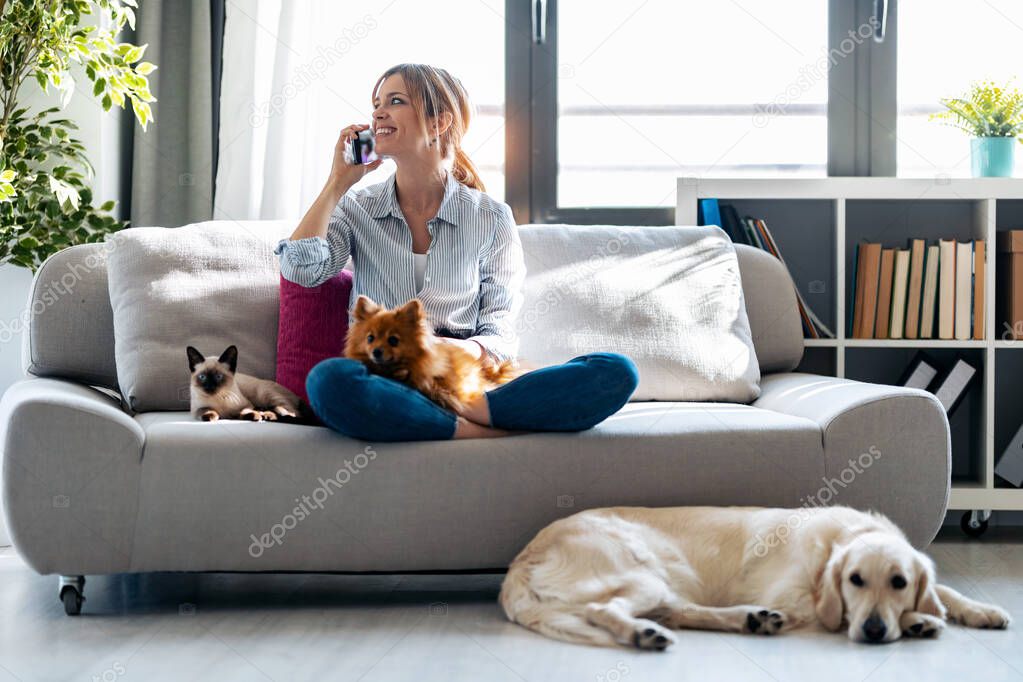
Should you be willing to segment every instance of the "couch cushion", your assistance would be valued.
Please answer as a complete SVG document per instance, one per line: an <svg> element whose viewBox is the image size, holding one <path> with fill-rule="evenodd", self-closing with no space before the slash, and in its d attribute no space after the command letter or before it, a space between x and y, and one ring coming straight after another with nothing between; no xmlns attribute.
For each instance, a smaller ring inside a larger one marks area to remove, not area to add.
<svg viewBox="0 0 1023 682"><path fill-rule="evenodd" d="M533 434L499 439L370 444L343 437L325 428L276 423L198 422L179 412L155 412L136 416L146 435L132 570L292 570L323 571L469 569L504 567L535 533L553 520L585 508L614 505L754 504L795 507L823 485L824 463L819 426L811 421L749 406L717 403L632 403L597 427L577 434Z"/></svg>
<svg viewBox="0 0 1023 682"><path fill-rule="evenodd" d="M190 344L206 355L218 355L232 343L239 348L238 371L269 379L275 375L279 277L273 245L295 228L292 221L210 221L172 229L147 227L129 229L107 236L109 296L113 312L114 339L118 381L122 395L133 410L188 409L190 375L185 349Z"/></svg>
<svg viewBox="0 0 1023 682"><path fill-rule="evenodd" d="M307 402L306 379L311 369L323 360L343 355L349 324L348 311L353 280L351 270L343 270L317 287L304 287L280 276L280 308L278 328L275 381L294 392Z"/></svg>
<svg viewBox="0 0 1023 682"><path fill-rule="evenodd" d="M524 288L525 300L517 323L521 339L520 354L528 363L541 366L563 362L587 352L614 351L625 354L636 363L641 379L632 400L705 401L749 402L758 396L760 372L744 303L740 272L732 243L720 227L687 227L675 226L633 227L558 225L528 225L519 230L528 273Z"/></svg>

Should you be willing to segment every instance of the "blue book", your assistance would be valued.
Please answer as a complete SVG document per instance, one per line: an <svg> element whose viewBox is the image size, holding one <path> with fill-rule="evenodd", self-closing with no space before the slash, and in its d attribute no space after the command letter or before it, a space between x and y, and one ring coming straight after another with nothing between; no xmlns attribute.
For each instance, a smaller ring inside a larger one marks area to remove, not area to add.
<svg viewBox="0 0 1023 682"><path fill-rule="evenodd" d="M698 225L702 226L711 225L722 226L719 204L717 199L700 199L698 206Z"/></svg>
<svg viewBox="0 0 1023 682"><path fill-rule="evenodd" d="M858 262L859 250L859 244L857 243L854 249L854 256L851 273L852 277L851 285L847 292L847 306L845 311L847 324L847 338L852 338L853 334L853 326L854 308Z"/></svg>

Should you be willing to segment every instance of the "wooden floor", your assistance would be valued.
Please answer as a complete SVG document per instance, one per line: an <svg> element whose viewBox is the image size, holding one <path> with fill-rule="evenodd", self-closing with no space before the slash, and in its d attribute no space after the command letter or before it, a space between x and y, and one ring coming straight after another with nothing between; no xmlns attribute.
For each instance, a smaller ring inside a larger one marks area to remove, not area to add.
<svg viewBox="0 0 1023 682"><path fill-rule="evenodd" d="M507 622L495 602L501 576L377 576L177 574L88 578L83 615L67 618L56 596L56 578L36 576L11 549L0 549L0 680L100 680L112 682L172 680L346 680L385 681L404 680L552 681L742 680L825 680L829 682L953 680L957 682L1023 680L1023 538L994 531L979 541L964 541L957 532L943 535L930 549L944 581L970 595L998 602L1014 614L1015 624L1007 631L965 630L952 625L939 640L903 641L884 646L857 645L840 636L816 631L798 631L774 638L688 631L680 633L680 644L663 654L583 647L551 641Z"/></svg>

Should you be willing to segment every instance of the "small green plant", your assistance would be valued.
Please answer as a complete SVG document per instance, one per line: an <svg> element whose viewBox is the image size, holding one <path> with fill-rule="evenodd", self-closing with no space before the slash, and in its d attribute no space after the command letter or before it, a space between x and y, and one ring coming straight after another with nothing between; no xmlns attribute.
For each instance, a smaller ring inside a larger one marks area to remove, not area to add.
<svg viewBox="0 0 1023 682"><path fill-rule="evenodd" d="M937 120L962 130L974 137L1019 137L1023 131L1023 94L1020 90L997 86L993 81L972 82L970 91L960 98L943 98L939 101L947 110L929 115L929 120Z"/></svg>
<svg viewBox="0 0 1023 682"><path fill-rule="evenodd" d="M34 270L51 254L70 245L102 241L107 234L128 226L109 214L116 204L108 200L96 208L89 184L96 175L82 143L71 134L78 126L66 117L59 117L60 107L51 107L34 113L17 103L22 84L31 79L45 92L51 87L59 91L64 108L77 87L70 69L72 62L83 65L93 93L106 112L115 104L122 108L130 100L135 117L145 130L154 119L149 103L154 101L146 76L157 67L142 60L146 47L115 40L125 23L134 28L136 0L0 0L0 263L11 263ZM100 26L80 26L82 17L98 12Z"/></svg>

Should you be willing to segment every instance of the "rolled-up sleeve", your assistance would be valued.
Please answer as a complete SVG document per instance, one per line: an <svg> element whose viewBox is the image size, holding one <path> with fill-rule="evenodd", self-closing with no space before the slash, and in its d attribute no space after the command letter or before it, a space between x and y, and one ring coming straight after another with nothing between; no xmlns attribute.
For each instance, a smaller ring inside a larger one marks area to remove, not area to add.
<svg viewBox="0 0 1023 682"><path fill-rule="evenodd" d="M280 239L273 252L279 256L281 274L285 279L305 287L315 287L335 276L345 265L352 251L352 235L351 222L345 209L347 193L338 203L332 212L329 220L326 239L318 236L293 240L289 239Z"/></svg>
<svg viewBox="0 0 1023 682"><path fill-rule="evenodd" d="M517 355L519 344L516 322L523 300L522 288L526 272L520 238L511 209L505 203L503 216L499 219L490 248L480 262L480 297L477 327L474 335L468 338L477 342L499 361L514 359Z"/></svg>

